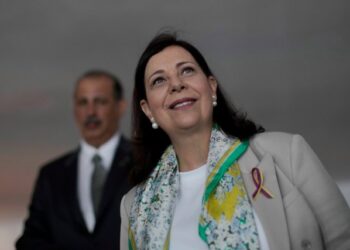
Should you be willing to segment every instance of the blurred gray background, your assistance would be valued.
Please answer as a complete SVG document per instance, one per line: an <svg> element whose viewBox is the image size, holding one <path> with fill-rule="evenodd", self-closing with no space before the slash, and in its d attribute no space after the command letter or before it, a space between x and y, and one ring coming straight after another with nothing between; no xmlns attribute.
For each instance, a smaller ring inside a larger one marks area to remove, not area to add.
<svg viewBox="0 0 350 250"><path fill-rule="evenodd" d="M350 200L350 152L349 148L350 134L350 98L350 26L349 0L326 1L322 0L236 0L160 1L64 0L56 1L34 0L30 1L0 0L0 185L0 250L13 249L13 243L22 229L22 221L27 215L27 208L38 169L43 163L76 146L79 138L72 115L72 92L74 82L78 76L88 69L94 68L105 69L117 74L124 84L130 105L133 82L133 76L137 61L147 43L160 29L174 28L181 37L195 44L204 55L230 99L237 107L247 112L249 116L267 129L302 134L311 145L341 188L347 199ZM124 134L130 135L130 113L122 121Z"/></svg>

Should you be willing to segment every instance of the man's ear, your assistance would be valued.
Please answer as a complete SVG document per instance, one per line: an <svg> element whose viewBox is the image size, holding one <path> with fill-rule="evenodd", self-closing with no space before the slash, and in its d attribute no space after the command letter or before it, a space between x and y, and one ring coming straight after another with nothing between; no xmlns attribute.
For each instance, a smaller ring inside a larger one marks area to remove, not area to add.
<svg viewBox="0 0 350 250"><path fill-rule="evenodd" d="M122 99L121 101L120 99L117 103L118 107L117 105L117 112L119 117L123 116L123 115L125 112L127 107L127 103L126 100Z"/></svg>

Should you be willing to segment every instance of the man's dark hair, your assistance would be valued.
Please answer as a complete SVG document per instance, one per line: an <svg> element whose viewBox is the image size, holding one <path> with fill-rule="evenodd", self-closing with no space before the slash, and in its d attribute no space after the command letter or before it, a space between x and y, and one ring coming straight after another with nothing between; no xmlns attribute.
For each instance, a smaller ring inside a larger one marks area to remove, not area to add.
<svg viewBox="0 0 350 250"><path fill-rule="evenodd" d="M96 78L105 77L111 80L113 84L114 96L117 101L123 99L123 89L120 80L114 75L107 71L95 69L94 69L86 72L79 77L76 83L76 85L79 84L80 81L86 78Z"/></svg>
<svg viewBox="0 0 350 250"><path fill-rule="evenodd" d="M171 143L167 134L160 128L156 129L152 129L150 122L141 109L140 102L143 99L147 99L144 81L145 68L151 57L170 46L180 46L191 54L207 77L214 76L202 54L192 45L186 41L177 39L176 34L164 33L160 33L150 42L141 56L137 65L135 76L135 82L133 96L133 128L132 133L135 150L136 164L131 175L131 180L134 184L138 184L144 181L149 175L155 167L165 149ZM245 114L238 111L233 105L228 102L218 84L217 89L217 101L218 105L213 109L213 121L228 135L239 138L241 140L246 140L255 134L264 131L264 128L247 119Z"/></svg>

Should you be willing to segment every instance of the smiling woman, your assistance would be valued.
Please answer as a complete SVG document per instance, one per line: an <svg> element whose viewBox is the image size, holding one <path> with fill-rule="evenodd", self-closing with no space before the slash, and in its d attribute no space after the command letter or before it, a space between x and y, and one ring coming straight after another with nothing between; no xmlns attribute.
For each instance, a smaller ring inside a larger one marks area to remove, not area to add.
<svg viewBox="0 0 350 250"><path fill-rule="evenodd" d="M315 154L301 136L275 132L266 132L229 105L222 92L219 84L200 52L192 45L169 34L160 34L153 39L140 58L136 71L134 94L134 122L133 133L136 150L137 164L133 170L132 176L135 186L123 199L121 206L121 249L197 249L201 250L208 249L255 249L270 250L293 249L350 249L350 211L337 187L320 162Z"/></svg>
<svg viewBox="0 0 350 250"><path fill-rule="evenodd" d="M169 136L173 142L183 138L178 137L178 133L185 133L190 128L194 131L204 131L211 130L212 125L213 97L216 97L216 89L217 83L213 76L206 76L190 53L181 47L177 46L170 46L152 57L147 64L145 71L145 80L146 98L140 101L142 109L149 119L154 119ZM197 166L186 166L188 170Z"/></svg>

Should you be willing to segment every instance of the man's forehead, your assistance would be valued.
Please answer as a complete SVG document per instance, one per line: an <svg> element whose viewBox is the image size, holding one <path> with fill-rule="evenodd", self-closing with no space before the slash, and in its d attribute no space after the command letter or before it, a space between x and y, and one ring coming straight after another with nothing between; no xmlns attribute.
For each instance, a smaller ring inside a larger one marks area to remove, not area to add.
<svg viewBox="0 0 350 250"><path fill-rule="evenodd" d="M113 83L109 78L105 77L87 77L89 78L82 79L79 81L76 87L75 94L76 96L93 95L109 96L113 96Z"/></svg>
<svg viewBox="0 0 350 250"><path fill-rule="evenodd" d="M81 87L85 87L86 85L97 86L104 86L113 87L113 80L106 76L91 76L83 78L77 83L77 88Z"/></svg>
<svg viewBox="0 0 350 250"><path fill-rule="evenodd" d="M78 91L75 96L77 98L89 98L93 99L102 98L112 98L111 94L107 92L103 92L89 91Z"/></svg>

